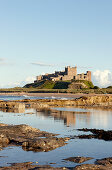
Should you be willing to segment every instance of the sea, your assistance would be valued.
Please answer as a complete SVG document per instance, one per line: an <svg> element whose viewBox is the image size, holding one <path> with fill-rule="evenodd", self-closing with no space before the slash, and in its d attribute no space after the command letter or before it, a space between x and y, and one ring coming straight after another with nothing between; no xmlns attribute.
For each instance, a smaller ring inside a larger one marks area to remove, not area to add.
<svg viewBox="0 0 112 170"><path fill-rule="evenodd" d="M108 130L112 130L112 110L108 109L97 108L77 107L55 107L57 108L52 108L50 112L47 112L43 110L41 111L34 108L26 108L23 112L17 113L0 111L0 123L10 124L13 125L26 124L38 129L56 134L60 134L56 137L71 137L65 146L60 147L54 150L47 152L39 152L27 151L23 150L21 146L11 146L3 148L0 152L0 167L6 166L10 166L11 163L34 162L34 164L43 165L49 165L53 167L74 167L80 164L64 160L69 157L75 157L79 156L90 157L94 158L84 163L89 164L94 163L97 159L101 159L107 157L112 157L112 141L107 141L96 139L87 139L71 138L78 135L85 134L91 134L88 132L82 132L77 129L83 128L87 128L91 129L92 128ZM55 96L47 97L36 97L24 95L20 96L8 95L7 96L1 95L0 100L8 101L10 100L33 99L59 99L64 100L69 99L73 99L73 97L71 98L53 97ZM53 114L55 110L57 114ZM30 112L34 114L26 114Z"/></svg>

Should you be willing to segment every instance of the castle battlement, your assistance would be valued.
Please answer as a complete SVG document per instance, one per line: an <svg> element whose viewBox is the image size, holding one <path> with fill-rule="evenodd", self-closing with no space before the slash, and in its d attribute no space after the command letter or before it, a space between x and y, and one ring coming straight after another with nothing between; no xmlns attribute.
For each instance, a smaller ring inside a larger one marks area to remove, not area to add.
<svg viewBox="0 0 112 170"><path fill-rule="evenodd" d="M61 81L73 80L71 79L78 80L84 80L91 81L91 71L87 71L84 75L84 73L80 74L77 74L77 69L76 65L75 67L66 66L64 71L55 71L55 73L49 74L48 73L44 75L37 76L36 81L45 80L59 81L63 80Z"/></svg>

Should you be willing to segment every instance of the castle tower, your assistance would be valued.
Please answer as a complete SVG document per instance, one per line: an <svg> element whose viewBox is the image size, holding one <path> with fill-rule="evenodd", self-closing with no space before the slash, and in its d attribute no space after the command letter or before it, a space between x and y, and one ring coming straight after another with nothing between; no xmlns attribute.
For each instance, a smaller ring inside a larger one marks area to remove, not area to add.
<svg viewBox="0 0 112 170"><path fill-rule="evenodd" d="M90 81L91 81L91 71L87 71L87 80Z"/></svg>
<svg viewBox="0 0 112 170"><path fill-rule="evenodd" d="M76 67L71 67L69 66L65 68L65 70L68 76L76 76L77 74L77 67L75 66Z"/></svg>

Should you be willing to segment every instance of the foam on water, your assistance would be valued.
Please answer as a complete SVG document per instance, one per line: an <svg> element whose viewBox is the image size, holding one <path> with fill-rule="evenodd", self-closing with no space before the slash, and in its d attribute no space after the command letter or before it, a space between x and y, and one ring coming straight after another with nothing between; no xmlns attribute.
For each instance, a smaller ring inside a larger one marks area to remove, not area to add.
<svg viewBox="0 0 112 170"><path fill-rule="evenodd" d="M49 97L43 97L39 96L41 97L33 96L23 95L19 96L13 95L5 95L7 96L1 95L0 98L0 100L8 101L11 100L16 100L29 99L57 99L61 100L74 99L69 97L68 98L66 97L67 98L61 97L57 97L53 96Z"/></svg>

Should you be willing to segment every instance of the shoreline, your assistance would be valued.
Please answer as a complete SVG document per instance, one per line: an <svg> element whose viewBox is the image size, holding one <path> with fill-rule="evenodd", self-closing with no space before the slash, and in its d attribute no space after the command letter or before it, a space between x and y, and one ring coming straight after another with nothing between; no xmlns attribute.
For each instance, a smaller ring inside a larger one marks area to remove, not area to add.
<svg viewBox="0 0 112 170"><path fill-rule="evenodd" d="M112 95L108 94L101 94L99 95L87 94L88 95L84 94L85 95L79 94L56 94L54 95L50 93L48 94L43 94L45 93L40 94L36 94L32 96L32 94L30 94L30 96L39 97L52 97L51 99L49 98L41 98L33 99L27 98L27 93L23 94L24 93L20 94L22 93L17 94L13 93L13 95L18 96L25 95L25 97L24 99L12 100L7 101L3 100L0 101L0 108L13 109L11 108L16 109L24 108L28 105L33 106L40 108L44 108L59 107L75 107L79 106L92 107L97 107L112 108ZM8 96L10 94L5 94L5 96Z"/></svg>
<svg viewBox="0 0 112 170"><path fill-rule="evenodd" d="M50 165L44 165L44 166L39 164L39 163L35 165L35 162L20 162L18 163L10 163L9 167L7 166L0 167L0 170L10 169L8 170L10 170L18 168L19 169L24 169L26 168L27 170L30 169L41 169L39 168L47 169L47 168L52 170L59 169L61 170L65 169L69 170L70 169L72 168L65 167L53 167L52 165L52 161ZM78 166L73 165L72 169L76 170L89 169L94 169L92 168L99 169L104 169L106 170L110 168L110 169L112 168L112 164L111 162L112 158L110 157L108 157L104 159L99 158L100 164L97 164L96 162L97 160L95 156L94 158L92 158L96 160L93 164L81 164L80 162ZM32 128L28 126L26 125L15 125L12 127L19 127L19 129L17 128L19 132L14 133L14 135L16 135L17 133L17 138L15 137L16 140L13 140L13 142L16 141L18 146L18 144L21 144L21 140L18 137L18 133L20 133L19 137L21 134L22 134L20 130L22 126L22 129L25 130L25 128L28 134L26 134L27 137L29 134L29 138L32 138L33 132L32 133ZM32 142L32 140L28 142L29 141L25 142L20 146L24 148L22 149L28 152L29 151L33 151L37 152L40 151L41 153L41 149L39 150L35 150L36 149L32 147L34 145L32 144L37 144L34 138L34 142ZM86 102L89 104L91 96L108 96L107 94L99 95L92 95L84 94L86 95L78 94L72 94L72 96L76 96L80 97L80 95L85 97L82 97L82 99L78 99L82 104ZM40 103L44 105L44 101L46 101L45 105L49 103L50 101L51 105L53 101L55 102L55 98L54 100L49 100L44 99L42 100L35 100L23 101L24 104L27 104L27 102L31 104L31 103L35 105L40 102ZM36 139L38 141L42 143L42 142L46 143L48 141L52 142L52 140L56 139L56 146L57 144L57 138L55 138L55 136L54 136L51 141L51 137L50 140L48 139L45 139L45 137L41 139ZM63 146L66 141L62 141L65 139L61 139L59 142L59 146L60 148L60 142L63 144L61 147ZM70 136L67 136L67 140L69 139L70 141L71 139L74 140L71 138L70 140L69 137ZM45 150L45 146L41 146L43 147L41 148ZM42 93L44 94L39 94L39 95L49 95ZM26 93L24 94L22 92L22 96L23 95L27 95ZM57 94L55 95L59 97L60 94ZM36 132L34 129L34 137ZM94 101L99 102L95 99L94 97ZM47 132L46 135L47 135L51 133ZM78 158L79 160L79 156L75 155L77 156L76 159ZM89 98L88 100L86 97L87 95ZM44 133L41 131L39 131L39 133ZM84 131L86 130L87 131L89 129L84 129ZM52 96L52 94L48 94L50 95L48 96ZM29 133L31 128L31 134ZM73 159L75 158L73 157L69 157ZM25 132L23 131L24 136L25 134ZM81 139L83 140L84 138L80 138L81 141ZM83 137L88 137L86 136L81 136ZM18 138L20 141L20 143L18 140L17 142ZM37 148L40 148L40 146L38 147L37 145ZM63 94L65 95L63 96L67 95L68 96L67 94ZM56 101L56 103L53 104L58 104ZM11 94L7 94L5 95L9 95ZM38 94L34 94L36 95L34 96L38 95ZM65 102L61 104L65 104ZM12 132L11 130L11 134L12 136ZM44 137L45 135L46 134L43 134ZM68 101L70 101L69 98ZM11 124L10 128L12 126ZM9 127L8 130L10 130ZM17 94L20 95L21 95L21 94ZM112 95L108 95L111 96L112 96ZM76 100L71 100L74 101ZM83 130L83 129L79 129L82 130ZM89 155L84 155L87 156ZM81 159L83 158L82 156ZM89 130L91 130L90 128ZM48 136L46 137L48 138ZM28 147L27 145L28 143ZM98 130L99 132L99 129ZM4 136L5 138L5 135ZM87 140L86 138L85 139ZM88 139L89 141L89 138ZM6 140L7 142L7 139Z"/></svg>
<svg viewBox="0 0 112 170"><path fill-rule="evenodd" d="M71 98L79 98L79 97L87 95L88 94L76 93L78 94L64 93L34 93L20 92L13 92L9 93L5 92L7 93L3 92L5 93L0 93L0 96L28 96L32 97L30 96L35 97L56 97Z"/></svg>
<svg viewBox="0 0 112 170"><path fill-rule="evenodd" d="M22 96L27 95L25 96L40 97L63 97L74 98L78 98L84 96L88 96L86 97L91 96L112 96L112 94L101 94L89 93L91 94L78 93L72 94L74 93L34 93L20 92L5 92L1 93L0 91L0 96Z"/></svg>

